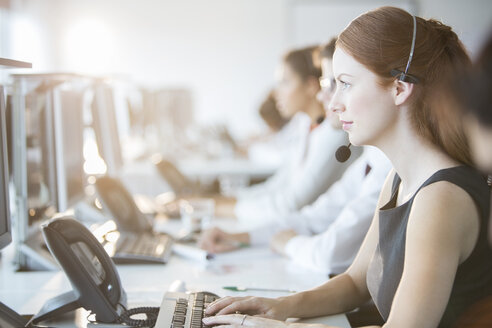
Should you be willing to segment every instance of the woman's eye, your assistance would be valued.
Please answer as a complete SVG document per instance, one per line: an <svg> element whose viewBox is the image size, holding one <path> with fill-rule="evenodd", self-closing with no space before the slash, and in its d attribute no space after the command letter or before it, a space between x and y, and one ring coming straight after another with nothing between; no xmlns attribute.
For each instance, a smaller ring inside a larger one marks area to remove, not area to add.
<svg viewBox="0 0 492 328"><path fill-rule="evenodd" d="M340 80L341 89L344 90L350 87L351 85L348 83L344 81L342 81Z"/></svg>

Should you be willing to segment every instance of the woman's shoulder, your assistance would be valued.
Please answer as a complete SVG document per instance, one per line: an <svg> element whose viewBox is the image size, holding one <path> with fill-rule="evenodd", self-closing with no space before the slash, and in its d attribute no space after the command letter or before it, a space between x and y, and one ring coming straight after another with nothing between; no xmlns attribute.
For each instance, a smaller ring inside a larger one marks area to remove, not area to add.
<svg viewBox="0 0 492 328"><path fill-rule="evenodd" d="M471 193L460 185L448 180L444 179L427 185L420 190L416 195L413 202L408 223L408 227L409 231L414 231L408 235L420 238L427 234L431 234L438 240L442 239L442 244L446 244L447 240L461 241L470 244L464 240L475 240L480 227L480 218L482 211L481 207Z"/></svg>
<svg viewBox="0 0 492 328"><path fill-rule="evenodd" d="M478 198L483 198L489 193L485 178L473 168L462 165L442 169L437 171L428 178L420 188L415 197L413 206L423 207L427 210L437 209L443 213L448 212L454 208L475 207L475 204L481 205Z"/></svg>
<svg viewBox="0 0 492 328"><path fill-rule="evenodd" d="M470 202L478 206L481 214L483 209L488 211L488 205L490 192L490 188L487 184L486 177L473 168L464 165L457 166L446 168L436 171L422 186L416 197L416 200L422 201L438 205L443 203L451 206L460 204L460 202ZM457 204L452 202L458 202Z"/></svg>

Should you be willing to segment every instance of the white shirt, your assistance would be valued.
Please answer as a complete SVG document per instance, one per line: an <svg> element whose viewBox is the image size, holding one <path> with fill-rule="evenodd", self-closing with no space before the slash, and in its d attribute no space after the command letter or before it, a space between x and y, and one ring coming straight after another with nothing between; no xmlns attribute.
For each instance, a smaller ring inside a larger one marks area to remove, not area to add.
<svg viewBox="0 0 492 328"><path fill-rule="evenodd" d="M241 222L251 227L261 224L273 217L284 216L314 202L329 186L340 178L347 167L347 163L341 163L337 162L334 155L336 150L339 146L348 144L348 136L344 131L333 129L327 119L310 133L310 118L304 113L304 122L305 140L295 153L282 168L264 183L247 189L238 194L235 209L235 215ZM355 155L349 160L352 161L360 154L360 150L354 149Z"/></svg>
<svg viewBox="0 0 492 328"><path fill-rule="evenodd" d="M375 147L364 147L364 153L347 169L342 178L338 181L312 205L304 208L300 211L283 217L277 217L274 223L257 229L250 232L252 244L266 244L276 232L287 229L294 229L299 235L291 239L287 244L285 250L287 256L297 263L315 270L327 273L340 273L346 270L354 259L367 232L374 214L379 194L385 179L391 168L391 164L384 154ZM372 168L366 176L366 168L368 164Z"/></svg>
<svg viewBox="0 0 492 328"><path fill-rule="evenodd" d="M296 114L283 126L281 130L270 136L265 140L257 141L248 147L248 160L253 162L271 165L273 167L279 168L292 155L293 151L298 149L300 143L305 136L305 115L298 115Z"/></svg>

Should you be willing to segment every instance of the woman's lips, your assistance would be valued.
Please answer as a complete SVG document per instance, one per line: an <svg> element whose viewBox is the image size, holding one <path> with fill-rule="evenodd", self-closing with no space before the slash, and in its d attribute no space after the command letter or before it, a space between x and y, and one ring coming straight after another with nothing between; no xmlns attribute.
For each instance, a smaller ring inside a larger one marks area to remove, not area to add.
<svg viewBox="0 0 492 328"><path fill-rule="evenodd" d="M349 121L345 121L341 120L342 126L343 129L345 130L349 130L351 127L353 123L354 122Z"/></svg>

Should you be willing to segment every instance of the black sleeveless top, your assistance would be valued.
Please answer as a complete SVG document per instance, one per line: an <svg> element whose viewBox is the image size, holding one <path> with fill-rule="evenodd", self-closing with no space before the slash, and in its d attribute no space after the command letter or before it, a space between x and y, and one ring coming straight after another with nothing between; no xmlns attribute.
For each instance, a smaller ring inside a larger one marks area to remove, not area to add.
<svg viewBox="0 0 492 328"><path fill-rule="evenodd" d="M379 210L379 242L369 266L367 274L367 286L372 297L385 322L388 318L393 299L399 284L403 271L405 252L406 233L409 216L415 196L424 187L438 181L448 181L458 186L467 192L476 203L480 216L480 230L476 245L470 255L458 268L449 301L439 325L440 328L451 327L453 323L466 308L481 298L492 294L492 251L489 246L487 238L490 201L490 190L484 178L473 169L465 166L459 166L438 171L425 181L409 201L396 207L399 186L401 181L397 174L394 179L391 200Z"/></svg>

